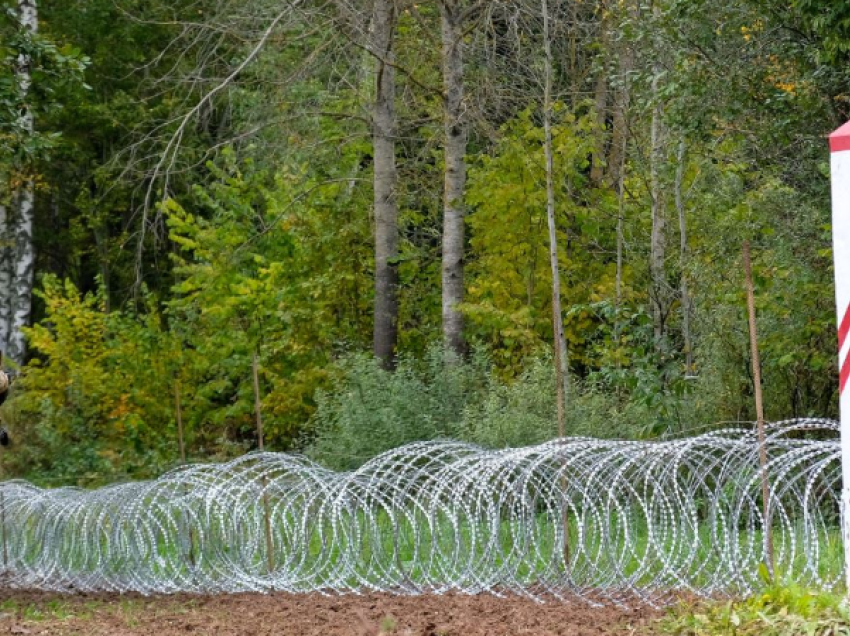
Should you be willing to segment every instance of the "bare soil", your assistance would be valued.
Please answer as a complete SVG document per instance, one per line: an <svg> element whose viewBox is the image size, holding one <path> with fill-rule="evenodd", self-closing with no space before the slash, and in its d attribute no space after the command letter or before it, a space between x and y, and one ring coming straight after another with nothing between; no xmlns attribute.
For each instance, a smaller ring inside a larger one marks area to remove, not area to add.
<svg viewBox="0 0 850 636"><path fill-rule="evenodd" d="M597 608L580 601L569 602L551 601L542 604L514 596L499 598L491 595L469 596L457 595L406 597L380 594L338 596L275 594L244 594L213 596L180 595L151 597L129 594L86 594L66 595L38 592L0 590L0 634L34 635L137 636L215 635L220 636L492 636L546 636L647 635L652 633L652 623L661 613L647 608L624 610L609 606Z"/></svg>

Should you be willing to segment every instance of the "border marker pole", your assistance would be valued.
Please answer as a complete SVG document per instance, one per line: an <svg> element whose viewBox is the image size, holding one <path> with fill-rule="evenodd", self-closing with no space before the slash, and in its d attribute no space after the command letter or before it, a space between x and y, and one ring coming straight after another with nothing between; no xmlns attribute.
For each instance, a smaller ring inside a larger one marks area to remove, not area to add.
<svg viewBox="0 0 850 636"><path fill-rule="evenodd" d="M829 140L831 156L832 228L838 334L839 405L841 436L842 488L841 499L842 517L842 533L845 559L844 566L846 593L850 595L850 390L846 390L850 369L850 339L847 334L850 330L850 121L831 134Z"/></svg>

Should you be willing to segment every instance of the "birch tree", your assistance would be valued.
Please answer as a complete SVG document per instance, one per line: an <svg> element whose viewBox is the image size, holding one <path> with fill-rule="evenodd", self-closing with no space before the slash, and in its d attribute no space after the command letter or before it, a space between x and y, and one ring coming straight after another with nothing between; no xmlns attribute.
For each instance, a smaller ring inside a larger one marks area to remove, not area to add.
<svg viewBox="0 0 850 636"><path fill-rule="evenodd" d="M467 129L463 119L464 95L463 42L463 28L465 13L458 0L442 0L440 4L442 47L442 64L444 91L443 98L444 154L443 230L442 245L442 313L443 333L445 346L459 355L463 355L465 348L463 329L463 317L458 307L464 296L464 198L466 179L465 157L467 145Z"/></svg>
<svg viewBox="0 0 850 636"><path fill-rule="evenodd" d="M11 323L12 266L13 262L12 240L10 232L9 208L0 202L0 352L7 352Z"/></svg>
<svg viewBox="0 0 850 636"><path fill-rule="evenodd" d="M14 196L14 201L17 207L10 234L14 240L13 266L10 297L11 315L7 347L9 357L17 363L22 363L25 355L25 341L22 329L28 325L30 319L35 260L32 232L34 219L34 182L30 174L24 181ZM32 83L31 70L32 59L28 52L22 51L18 56L16 72L20 95L25 105L20 118L20 126L25 134L33 135L34 127L34 120L32 108L26 104ZM21 28L33 36L38 30L38 18L36 0L18 0L18 11Z"/></svg>
<svg viewBox="0 0 850 636"><path fill-rule="evenodd" d="M470 29L470 22L477 19L488 4L482 0L465 3L461 0L440 0L443 88L444 170L442 260L442 310L444 345L460 356L466 352L463 317L458 305L464 301L465 194L467 173L466 156L468 143L470 110L465 82L464 37Z"/></svg>

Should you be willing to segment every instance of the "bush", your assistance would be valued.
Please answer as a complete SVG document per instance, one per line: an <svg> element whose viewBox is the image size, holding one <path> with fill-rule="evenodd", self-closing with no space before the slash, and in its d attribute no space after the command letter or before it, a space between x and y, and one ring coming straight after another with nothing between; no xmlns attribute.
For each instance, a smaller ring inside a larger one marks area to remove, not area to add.
<svg viewBox="0 0 850 636"><path fill-rule="evenodd" d="M370 355L357 353L338 362L338 382L334 390L318 392L317 409L312 421L313 438L308 447L308 454L328 466L339 469L354 468L379 453L413 441L443 438L463 438L463 413L474 403L479 403L488 386L490 371L488 358L479 352L468 362L450 361L440 348L432 347L421 361L404 355L400 358L395 372L388 372Z"/></svg>
<svg viewBox="0 0 850 636"><path fill-rule="evenodd" d="M326 466L336 469L351 469L382 452L413 441L446 438L466 440L492 449L537 444L556 437L557 425L554 364L550 354L528 360L524 371L514 380L505 380L497 372L485 351L478 348L468 361L449 360L440 347L432 347L422 361L402 356L395 373L384 371L373 357L363 354L346 357L337 364L335 388L318 394L316 412L312 420L312 439L305 444L307 454ZM651 405L621 397L598 382L575 383L567 404L566 433L571 436L618 437L636 437L656 428L653 423L658 417Z"/></svg>
<svg viewBox="0 0 850 636"><path fill-rule="evenodd" d="M12 451L4 459L5 467L14 475L25 475L39 482L88 484L124 477L148 477L162 472L176 457L168 353L172 348L155 312L140 318L118 312L106 313L103 291L82 296L72 284L47 276L40 294L46 305L47 321L26 331L34 356L15 384L11 399L4 407L4 419L9 422L13 437Z"/></svg>

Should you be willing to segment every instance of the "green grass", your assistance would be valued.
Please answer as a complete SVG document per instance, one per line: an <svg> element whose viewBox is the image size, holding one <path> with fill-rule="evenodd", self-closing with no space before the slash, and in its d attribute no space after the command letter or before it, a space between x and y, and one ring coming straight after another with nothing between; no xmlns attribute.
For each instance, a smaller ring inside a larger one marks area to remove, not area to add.
<svg viewBox="0 0 850 636"><path fill-rule="evenodd" d="M91 621L96 620L98 615L108 615L117 617L129 628L138 626L142 617L149 613L162 611L184 613L192 611L196 605L192 599L169 600L161 601L142 598L96 599L91 600L76 596L69 596L42 600L23 601L19 599L0 601L0 615L10 615L21 621L30 622L52 622Z"/></svg>
<svg viewBox="0 0 850 636"><path fill-rule="evenodd" d="M673 609L657 626L660 633L684 636L850 636L850 609L845 598L838 594L809 589L795 584L766 584L762 592L746 599L681 605Z"/></svg>
<svg viewBox="0 0 850 636"><path fill-rule="evenodd" d="M51 599L47 601L23 603L17 600L8 600L0 602L0 614L10 614L27 621L66 620L73 618L89 619L101 604L95 601L88 601L84 603L60 599Z"/></svg>
<svg viewBox="0 0 850 636"><path fill-rule="evenodd" d="M456 577L469 568L486 572L496 584L501 569L509 569L521 582L530 585L543 581L557 582L567 575L556 540L559 515L538 513L525 518L525 533L518 532L522 525L508 517L500 519L496 528L489 519L458 519L454 526L447 517L428 521L423 511L411 512L409 518L396 512L401 522L394 528L386 511L371 515L353 510L336 517L348 533L348 540L331 542L335 527L314 521L306 535L287 531L302 524L302 520L278 514L273 520L273 562L277 568L297 569L304 575L315 574L313 584L325 582L330 575L356 587L376 577L370 575L379 565L385 580L398 585L437 582ZM239 567L262 577L268 570L262 508L258 505L251 534L244 528L231 528L215 523L203 529L183 518L165 515L149 524L151 550L131 566L146 568L155 576L190 582L199 577L216 579ZM593 568L617 571L620 577L640 586L655 582L675 586L677 582L654 552L671 554L674 538L671 533L655 535L655 546L644 521L640 519L625 526L611 526L608 538L585 523L585 534L579 544L579 523L573 516L568 524L572 556L570 573L578 585L594 585ZM815 583L815 575L831 581L842 571L843 552L838 528L825 527L820 530L816 568L811 568L800 547L789 544L790 534L777 525L774 532L778 563L789 579ZM676 553L672 571L684 573L695 588L719 583L715 578L721 565L716 538L705 524L691 533ZM89 573L100 567L105 575L118 577L132 563L115 559L102 562L98 553L105 547L112 528L100 527L100 538L89 545L81 544L73 534L66 534L59 545L63 571ZM753 578L762 535L741 530L737 534L738 548L749 560L749 576ZM15 558L37 565L44 541L35 525L20 528L32 551ZM355 542L352 565L343 565L342 543ZM432 553L441 553L445 558L435 561L428 560ZM729 593L736 593L735 582L730 582ZM457 564L449 563L457 553ZM748 578L745 588L754 582Z"/></svg>

